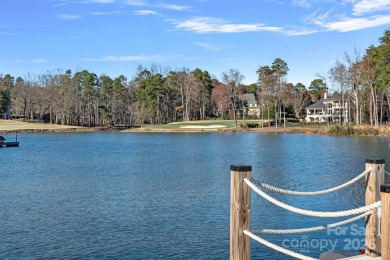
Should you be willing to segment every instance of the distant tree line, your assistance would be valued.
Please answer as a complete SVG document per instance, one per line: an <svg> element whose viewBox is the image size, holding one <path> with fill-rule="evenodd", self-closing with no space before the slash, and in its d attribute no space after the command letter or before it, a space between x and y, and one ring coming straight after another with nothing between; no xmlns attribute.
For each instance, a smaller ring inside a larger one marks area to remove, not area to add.
<svg viewBox="0 0 390 260"><path fill-rule="evenodd" d="M4 75L0 74L0 117L9 109L14 117L19 117L29 121L36 121L67 125L92 126L140 126L144 124L161 124L178 121L199 120L214 118L233 119L237 122L241 110L239 98L241 94L252 93L258 101L261 118L267 119L269 126L273 121L276 126L289 119L302 119L305 113L304 108L321 98L324 92L328 90L328 81L332 83L333 96L349 103L349 120L358 125L368 123L376 127L389 121L390 93L390 33L388 29L381 38L379 46L370 46L362 56L356 49L353 54L346 54L331 67L326 75L319 75L313 80L308 88L301 83L293 84L287 82L288 66L284 60L277 57L271 65L260 66L256 72L258 76L258 82L248 85L242 84L244 77L237 69L231 69L223 73L220 81L210 75L208 71L197 68L192 71L187 68L173 70L153 65L148 69L140 65L131 81L122 75L115 78L105 75L98 76L94 73L84 70L73 73L69 70L65 71L49 71L41 75L15 78L8 74Z"/></svg>
<svg viewBox="0 0 390 260"><path fill-rule="evenodd" d="M182 120L205 119L211 116L213 103L211 95L214 83L208 72L197 69L191 71L185 68L173 71L163 70L155 65L148 69L140 66L135 77L130 81L122 75L112 78L106 75L97 76L95 73L85 70L73 73L69 69L64 73L60 71L50 72L34 77L23 78L19 77L15 79L10 75L0 76L0 114L2 114L10 107L13 116L22 118L26 120L68 125L97 126L130 126L147 124L161 124L174 121Z"/></svg>

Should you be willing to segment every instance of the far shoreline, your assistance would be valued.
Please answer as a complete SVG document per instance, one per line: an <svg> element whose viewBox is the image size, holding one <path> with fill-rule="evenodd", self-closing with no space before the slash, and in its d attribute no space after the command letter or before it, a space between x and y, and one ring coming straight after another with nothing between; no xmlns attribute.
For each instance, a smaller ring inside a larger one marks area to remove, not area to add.
<svg viewBox="0 0 390 260"><path fill-rule="evenodd" d="M214 128L207 126L201 127L203 126L176 128L166 128L154 125L153 127L138 127L125 129L112 127L92 127L70 126L41 123L33 123L8 120L0 120L0 135L13 134L44 133L67 133L86 132L109 131L117 131L123 133L221 133L232 132L273 133L286 133L293 134L318 135L339 136L334 134L329 133L329 127L325 126L319 126L311 125L310 127L298 126L281 126L277 127L273 126L269 127L246 128L240 127L236 128L232 127L222 127ZM386 126L381 126L377 134L367 134L365 131L364 134L339 134L343 136L367 136L390 137L390 127ZM370 126L362 126L357 129L372 129ZM196 120L191 123L195 124Z"/></svg>
<svg viewBox="0 0 390 260"><path fill-rule="evenodd" d="M17 134L40 133L67 133L86 132L109 131L116 131L124 133L213 133L236 132L252 132L275 133L284 133L307 134L324 134L324 131L322 127L316 128L286 127L275 127L253 128L230 128L232 127L216 128L204 127L167 129L161 128L145 128L139 127L124 129L120 129L112 127L91 127L65 126L52 124L36 123L32 123L24 122L17 125L9 126L9 120L0 120L0 134ZM7 127L3 127L6 123Z"/></svg>
<svg viewBox="0 0 390 260"><path fill-rule="evenodd" d="M89 132L101 130L105 130L105 127L88 127L74 126L60 125L44 123L36 123L26 122L15 120L0 120L0 134L7 134L30 133L40 133L63 132Z"/></svg>
<svg viewBox="0 0 390 260"><path fill-rule="evenodd" d="M188 128L172 129L152 128L154 129L148 128L134 128L123 130L120 132L131 133L223 133L232 132L243 133L247 132L260 133L280 133L303 134L313 134L324 135L325 133L324 129L320 128L313 129L309 129L297 127L275 127L253 128L248 128L248 129L237 127L239 128Z"/></svg>

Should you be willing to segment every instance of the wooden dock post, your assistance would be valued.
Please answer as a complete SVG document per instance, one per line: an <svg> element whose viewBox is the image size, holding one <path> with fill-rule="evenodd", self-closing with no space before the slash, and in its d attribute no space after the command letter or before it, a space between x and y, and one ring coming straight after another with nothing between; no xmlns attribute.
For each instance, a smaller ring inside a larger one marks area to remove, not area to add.
<svg viewBox="0 0 390 260"><path fill-rule="evenodd" d="M381 235L382 249L381 253L382 257L383 260L390 260L390 221L389 223L390 215L390 185L388 184L386 185L381 185L381 209Z"/></svg>
<svg viewBox="0 0 390 260"><path fill-rule="evenodd" d="M243 233L243 230L250 230L250 209L251 195L250 189L243 180L251 177L252 166L237 166L231 165L231 190L230 213L230 260L250 260L250 238Z"/></svg>
<svg viewBox="0 0 390 260"><path fill-rule="evenodd" d="M378 160L366 159L366 165L365 163L366 170L372 169L371 173L368 174L366 178L365 201L365 205L370 205L376 202L381 200L380 193L380 188L384 183L385 160L382 159ZM381 255L381 239L379 229L379 221L378 217L377 210L373 210L371 215L366 217L365 238L366 251L366 255L374 257Z"/></svg>

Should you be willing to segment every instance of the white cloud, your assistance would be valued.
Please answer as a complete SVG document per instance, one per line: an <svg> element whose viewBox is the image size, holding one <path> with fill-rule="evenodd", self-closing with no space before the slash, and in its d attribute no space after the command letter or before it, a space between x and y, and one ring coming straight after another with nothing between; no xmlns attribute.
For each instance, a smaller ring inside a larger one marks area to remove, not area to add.
<svg viewBox="0 0 390 260"><path fill-rule="evenodd" d="M126 4L128 5L135 6L146 6L147 4L147 3L141 0L126 0Z"/></svg>
<svg viewBox="0 0 390 260"><path fill-rule="evenodd" d="M309 29L303 28L305 29L289 29L284 32L285 35L290 36L299 36L313 34L319 32L318 30L314 29Z"/></svg>
<svg viewBox="0 0 390 260"><path fill-rule="evenodd" d="M64 15L60 15L56 16L60 19L67 20L77 20L81 18L81 16L79 15L72 15L62 14Z"/></svg>
<svg viewBox="0 0 390 260"><path fill-rule="evenodd" d="M166 9L174 10L179 11L183 11L191 9L191 7L189 6L185 6L170 4L166 4L164 5L156 5L156 7L158 7Z"/></svg>
<svg viewBox="0 0 390 260"><path fill-rule="evenodd" d="M172 10L179 11L183 11L191 9L191 7L190 6L186 6L171 4L150 4L145 1L141 0L126 0L126 2L124 2L128 5L135 6L144 6L154 8L159 8Z"/></svg>
<svg viewBox="0 0 390 260"><path fill-rule="evenodd" d="M330 16L333 11L334 10L330 10L325 13L321 14L318 14L318 12L315 12L304 18L303 19L304 22L309 22L319 26L322 26Z"/></svg>
<svg viewBox="0 0 390 260"><path fill-rule="evenodd" d="M207 43L199 42L194 42L192 43L203 48L210 51L219 51L222 49L219 47L217 47Z"/></svg>
<svg viewBox="0 0 390 260"><path fill-rule="evenodd" d="M114 11L110 12L96 12L90 13L93 15L114 15L119 14L124 12L121 11Z"/></svg>
<svg viewBox="0 0 390 260"><path fill-rule="evenodd" d="M353 4L358 0L342 0L342 4L341 2L342 5L349 4Z"/></svg>
<svg viewBox="0 0 390 260"><path fill-rule="evenodd" d="M317 11L301 20L306 23L310 23L318 26L317 29L309 30L305 32L301 33L294 30L285 32L288 35L299 35L313 33L321 31L329 31L346 32L366 29L390 24L390 15L367 15L367 13L382 9L390 8L390 0L343 0L341 4L350 5L353 7L353 14L355 15L359 14L359 17L353 16L351 12L349 16L336 8L330 10L322 14Z"/></svg>
<svg viewBox="0 0 390 260"><path fill-rule="evenodd" d="M143 16L148 15L155 15L159 14L155 11L149 10L139 10L132 12L137 15L145 15Z"/></svg>
<svg viewBox="0 0 390 260"><path fill-rule="evenodd" d="M358 30L370 28L390 24L390 15L386 15L388 16L375 16L368 18L345 18L340 21L331 22L325 23L322 26L328 30L333 31L345 32Z"/></svg>
<svg viewBox="0 0 390 260"><path fill-rule="evenodd" d="M354 5L353 10L353 14L356 15L360 15L368 13L370 13L378 11L389 10L390 8L390 0L361 0Z"/></svg>
<svg viewBox="0 0 390 260"><path fill-rule="evenodd" d="M115 3L115 0L89 0L89 2L93 3L97 3L108 4Z"/></svg>
<svg viewBox="0 0 390 260"><path fill-rule="evenodd" d="M298 6L307 8L311 7L311 5L310 1L306 0L293 0L293 4L294 6Z"/></svg>
<svg viewBox="0 0 390 260"><path fill-rule="evenodd" d="M106 4L111 4L116 3L116 0L59 0L60 2L56 4L52 5L55 7L59 7L64 6L70 4Z"/></svg>
<svg viewBox="0 0 390 260"><path fill-rule="evenodd" d="M238 24L230 23L222 19L217 18L203 17L195 17L181 22L175 21L170 21L176 24L176 29L181 29L189 31L194 31L200 33L239 33L246 32L267 31L272 31L274 32L281 31L281 27L268 27L258 23L254 24Z"/></svg>
<svg viewBox="0 0 390 260"><path fill-rule="evenodd" d="M142 54L138 55L132 56L107 56L100 58L87 58L83 60L88 61L109 62L124 62L143 61L151 61L158 62L175 59L178 56L170 55L153 55L149 56Z"/></svg>

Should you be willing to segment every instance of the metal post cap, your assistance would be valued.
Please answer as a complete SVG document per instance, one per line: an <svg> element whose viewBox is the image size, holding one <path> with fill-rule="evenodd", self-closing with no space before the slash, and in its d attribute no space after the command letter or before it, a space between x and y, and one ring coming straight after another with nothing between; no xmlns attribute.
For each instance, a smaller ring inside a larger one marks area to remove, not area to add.
<svg viewBox="0 0 390 260"><path fill-rule="evenodd" d="M385 185L381 185L380 190L380 192L386 193L390 193L390 184L383 184Z"/></svg>
<svg viewBox="0 0 390 260"><path fill-rule="evenodd" d="M238 171L243 172L252 171L252 166L241 166L231 165L231 170L234 171Z"/></svg>
<svg viewBox="0 0 390 260"><path fill-rule="evenodd" d="M366 161L366 163L377 164L384 164L385 162L385 160L383 159L366 159L365 163Z"/></svg>

